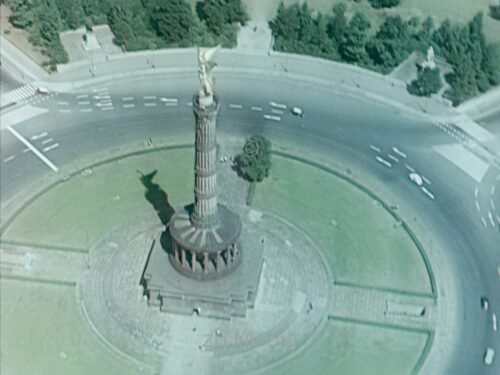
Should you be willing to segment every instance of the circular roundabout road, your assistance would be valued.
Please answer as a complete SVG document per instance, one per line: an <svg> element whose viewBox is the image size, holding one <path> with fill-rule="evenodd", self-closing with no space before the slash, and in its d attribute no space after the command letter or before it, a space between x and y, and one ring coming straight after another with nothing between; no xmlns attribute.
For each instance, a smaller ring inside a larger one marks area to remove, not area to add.
<svg viewBox="0 0 500 375"><path fill-rule="evenodd" d="M451 159L438 152L444 146L457 145L457 140L434 125L430 119L369 99L359 91L347 90L343 86L319 85L284 75L267 75L263 72L235 72L219 68L216 88L222 100L218 121L218 138L242 139L253 134L262 134L271 140L275 148L286 153L304 155L308 160L332 166L375 192L395 212L407 222L423 245L437 284L434 311L435 325L431 341L418 371L427 374L498 374L500 367L498 359L491 367L483 364L483 355L487 346L500 353L500 335L492 329L492 315L496 310L500 315L500 259L499 212L493 209L500 206L500 170L490 165L478 181L456 166ZM1 172L2 222L42 185L65 178L67 173L113 156L127 153L131 149L145 149L161 144L191 143L194 117L189 102L198 86L195 69L175 74L155 74L105 81L45 98L38 98L18 106L46 108L48 112L13 125L15 131L43 153L59 170L54 172L10 132L2 130L1 148L2 166ZM424 177L423 190L407 177L412 170ZM295 117L288 111L291 106L298 106L304 110L304 117ZM483 296L489 299L487 312L480 304ZM287 105L287 110L274 105L270 102Z"/></svg>

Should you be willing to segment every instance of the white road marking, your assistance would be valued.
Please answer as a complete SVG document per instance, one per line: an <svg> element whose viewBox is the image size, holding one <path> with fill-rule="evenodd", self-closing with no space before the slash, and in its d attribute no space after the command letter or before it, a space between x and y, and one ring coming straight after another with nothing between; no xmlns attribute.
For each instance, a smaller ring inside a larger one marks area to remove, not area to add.
<svg viewBox="0 0 500 375"><path fill-rule="evenodd" d="M193 103L191 102L187 102L186 105L191 107L192 105L193 107Z"/></svg>
<svg viewBox="0 0 500 375"><path fill-rule="evenodd" d="M165 106L178 106L178 103L176 102L167 102L166 101Z"/></svg>
<svg viewBox="0 0 500 375"><path fill-rule="evenodd" d="M497 266L497 274L500 279L500 266Z"/></svg>
<svg viewBox="0 0 500 375"><path fill-rule="evenodd" d="M370 145L369 147L376 152L380 153L381 151L381 149L373 145Z"/></svg>
<svg viewBox="0 0 500 375"><path fill-rule="evenodd" d="M259 107L253 106L252 105L251 110L256 111L261 111L263 110L262 107Z"/></svg>
<svg viewBox="0 0 500 375"><path fill-rule="evenodd" d="M147 102L143 104L145 105L143 106L148 107L153 107L157 105L155 102Z"/></svg>
<svg viewBox="0 0 500 375"><path fill-rule="evenodd" d="M490 204L493 209L494 211L495 209L495 205L493 200L491 198L490 200Z"/></svg>
<svg viewBox="0 0 500 375"><path fill-rule="evenodd" d="M233 109L241 109L244 107L240 104L229 104L229 107Z"/></svg>
<svg viewBox="0 0 500 375"><path fill-rule="evenodd" d="M22 152L25 153L30 152L32 151L28 148L25 148L25 150L24 148Z"/></svg>
<svg viewBox="0 0 500 375"><path fill-rule="evenodd" d="M492 226L495 226L496 225L494 220L491 211L488 211L488 217Z"/></svg>
<svg viewBox="0 0 500 375"><path fill-rule="evenodd" d="M54 138L48 138L46 139L41 142L42 144L46 144L54 140L52 139Z"/></svg>
<svg viewBox="0 0 500 375"><path fill-rule="evenodd" d="M431 185L431 181L425 177L426 176L421 175L422 179L429 185Z"/></svg>
<svg viewBox="0 0 500 375"><path fill-rule="evenodd" d="M47 136L49 134L46 132L41 133L36 135L31 136L30 139L31 140L36 140Z"/></svg>
<svg viewBox="0 0 500 375"><path fill-rule="evenodd" d="M135 108L135 104L125 104L124 103L123 108Z"/></svg>
<svg viewBox="0 0 500 375"><path fill-rule="evenodd" d="M282 115L283 113L283 111L282 110L272 109L271 112L273 113Z"/></svg>
<svg viewBox="0 0 500 375"><path fill-rule="evenodd" d="M83 99L88 98L88 95L86 94L82 94L75 97L78 99Z"/></svg>
<svg viewBox="0 0 500 375"><path fill-rule="evenodd" d="M109 107L113 106L113 103L111 102L98 102L100 103L96 103L95 106L100 107Z"/></svg>
<svg viewBox="0 0 500 375"><path fill-rule="evenodd" d="M496 176L496 181L500 181L500 174Z"/></svg>
<svg viewBox="0 0 500 375"><path fill-rule="evenodd" d="M268 120L279 121L277 122L281 121L281 118L278 116L276 116L265 114L263 117Z"/></svg>
<svg viewBox="0 0 500 375"><path fill-rule="evenodd" d="M0 124L1 129L5 129L10 126L13 126L22 122L33 118L43 114L49 112L49 110L45 108L41 108L32 106L27 104L6 113L2 114Z"/></svg>
<svg viewBox="0 0 500 375"><path fill-rule="evenodd" d="M492 321L493 331L497 332L497 320L496 313L493 313L492 316Z"/></svg>
<svg viewBox="0 0 500 375"><path fill-rule="evenodd" d="M494 195L495 191L495 185L492 185L490 192L491 195Z"/></svg>
<svg viewBox="0 0 500 375"><path fill-rule="evenodd" d="M398 159L394 156L392 154L388 154L388 158L394 161L395 162L399 163L399 159Z"/></svg>
<svg viewBox="0 0 500 375"><path fill-rule="evenodd" d="M4 159L5 164L6 163L13 160L15 157L16 156L12 155L8 157L9 158Z"/></svg>
<svg viewBox="0 0 500 375"><path fill-rule="evenodd" d="M45 152L47 152L59 147L59 143L54 143L56 144L53 144L44 148L42 151Z"/></svg>
<svg viewBox="0 0 500 375"><path fill-rule="evenodd" d="M134 100L134 97L133 96L129 96L127 97L122 97L122 101L130 101Z"/></svg>
<svg viewBox="0 0 500 375"><path fill-rule="evenodd" d="M56 103L59 105L61 105L66 106L70 104L66 101L60 101Z"/></svg>
<svg viewBox="0 0 500 375"><path fill-rule="evenodd" d="M101 92L108 91L108 88L106 87L102 88L95 88L94 87L93 92Z"/></svg>
<svg viewBox="0 0 500 375"><path fill-rule="evenodd" d="M423 193L427 195L430 199L435 200L435 198L433 194L433 193L430 192L426 187L422 186L421 189Z"/></svg>
<svg viewBox="0 0 500 375"><path fill-rule="evenodd" d="M156 98L156 96L143 96L143 99L146 100L155 100Z"/></svg>
<svg viewBox="0 0 500 375"><path fill-rule="evenodd" d="M481 182L490 166L490 165L468 150L461 144L447 144L432 147L434 150L443 157L448 160L465 173L479 183Z"/></svg>
<svg viewBox="0 0 500 375"><path fill-rule="evenodd" d="M59 112L62 113L71 113L71 110L69 109L60 109Z"/></svg>
<svg viewBox="0 0 500 375"><path fill-rule="evenodd" d="M94 110L91 108L83 108L85 109L80 109L81 114L82 113L91 112Z"/></svg>
<svg viewBox="0 0 500 375"><path fill-rule="evenodd" d="M278 103L272 101L268 103L273 107L278 108L285 109L288 107L284 104Z"/></svg>
<svg viewBox="0 0 500 375"><path fill-rule="evenodd" d="M479 191L478 187L476 187L474 193L474 195L477 199Z"/></svg>
<svg viewBox="0 0 500 375"><path fill-rule="evenodd" d="M475 204L476 202L476 208L479 213L480 211L480 206L478 201L476 199Z"/></svg>
<svg viewBox="0 0 500 375"><path fill-rule="evenodd" d="M90 101L80 101L79 100L78 105L90 105Z"/></svg>
<svg viewBox="0 0 500 375"><path fill-rule="evenodd" d="M104 111L107 110L112 110L115 108L113 107L107 106L108 107L103 107L100 109Z"/></svg>
<svg viewBox="0 0 500 375"><path fill-rule="evenodd" d="M54 171L57 172L58 168L46 157L37 149L26 139L20 134L10 126L5 127L20 141L25 145L48 166Z"/></svg>
<svg viewBox="0 0 500 375"><path fill-rule="evenodd" d="M406 168L411 172L416 172L416 170L410 166L411 165L406 164Z"/></svg>
<svg viewBox="0 0 500 375"><path fill-rule="evenodd" d="M405 159L407 158L407 154L398 149L397 147L393 146L392 148L393 152L400 156L401 157Z"/></svg>
<svg viewBox="0 0 500 375"><path fill-rule="evenodd" d="M485 227L487 227L488 226L486 221L484 217L481 217L482 222Z"/></svg>
<svg viewBox="0 0 500 375"><path fill-rule="evenodd" d="M392 166L392 164L386 160L380 157L381 156L376 156L375 159L380 163L384 165L389 168L393 167Z"/></svg>
<svg viewBox="0 0 500 375"><path fill-rule="evenodd" d="M172 98L162 97L161 96L160 101L167 103L168 102L177 103L178 101L178 99L176 98Z"/></svg>
<svg viewBox="0 0 500 375"><path fill-rule="evenodd" d="M98 95L93 97L95 98L93 99L97 100L110 101L111 99L110 95Z"/></svg>

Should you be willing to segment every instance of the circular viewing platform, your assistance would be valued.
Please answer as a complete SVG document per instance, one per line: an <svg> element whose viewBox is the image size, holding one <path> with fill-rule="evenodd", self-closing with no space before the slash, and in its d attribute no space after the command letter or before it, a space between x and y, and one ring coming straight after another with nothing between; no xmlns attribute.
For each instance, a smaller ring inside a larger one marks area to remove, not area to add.
<svg viewBox="0 0 500 375"><path fill-rule="evenodd" d="M193 208L192 204L179 211L171 218L163 245L169 253L170 261L176 270L186 276L201 280L221 278L236 269L240 262L241 254L237 241L241 231L242 226L240 217L222 204L218 204L218 225L208 229L195 226L190 218Z"/></svg>

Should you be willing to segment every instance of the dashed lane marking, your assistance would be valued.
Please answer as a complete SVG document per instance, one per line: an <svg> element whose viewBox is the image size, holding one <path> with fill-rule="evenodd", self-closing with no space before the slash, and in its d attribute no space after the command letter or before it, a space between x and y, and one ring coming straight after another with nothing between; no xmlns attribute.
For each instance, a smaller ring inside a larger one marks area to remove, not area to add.
<svg viewBox="0 0 500 375"><path fill-rule="evenodd" d="M495 191L495 185L492 185L490 192L491 195L494 195Z"/></svg>
<svg viewBox="0 0 500 375"><path fill-rule="evenodd" d="M392 164L388 161L379 156L377 156L375 157L376 161L377 161L382 164L389 168L392 168Z"/></svg>
<svg viewBox="0 0 500 375"><path fill-rule="evenodd" d="M256 111L261 111L263 110L262 107L253 106L252 105L251 110Z"/></svg>
<svg viewBox="0 0 500 375"><path fill-rule="evenodd" d="M143 99L146 100L155 100L156 98L156 96L143 96Z"/></svg>
<svg viewBox="0 0 500 375"><path fill-rule="evenodd" d="M488 211L488 217L492 226L495 226L496 225L492 214L491 211Z"/></svg>
<svg viewBox="0 0 500 375"><path fill-rule="evenodd" d="M91 91L96 92L101 92L108 91L108 88L106 87L102 88L95 88Z"/></svg>
<svg viewBox="0 0 500 375"><path fill-rule="evenodd" d="M392 160L397 163L399 163L399 159L398 159L394 156L392 154L388 154L388 158Z"/></svg>
<svg viewBox="0 0 500 375"><path fill-rule="evenodd" d="M135 104L125 104L124 103L123 108L135 108Z"/></svg>
<svg viewBox="0 0 500 375"><path fill-rule="evenodd" d="M88 98L88 94L80 94L82 95L77 95L76 98L79 99L84 99Z"/></svg>
<svg viewBox="0 0 500 375"><path fill-rule="evenodd" d="M178 103L176 102L167 102L166 101L165 106L178 106Z"/></svg>
<svg viewBox="0 0 500 375"><path fill-rule="evenodd" d="M50 168L57 173L58 169L47 157L46 157L37 149L25 138L14 129L10 126L7 126L6 129L10 132L30 150L39 158Z"/></svg>
<svg viewBox="0 0 500 375"><path fill-rule="evenodd" d="M53 139L53 138L49 138L44 140L40 143L45 144L49 143L54 140Z"/></svg>
<svg viewBox="0 0 500 375"><path fill-rule="evenodd" d="M154 107L158 104L154 102L148 102L143 104L145 105L143 106L148 107Z"/></svg>
<svg viewBox="0 0 500 375"><path fill-rule="evenodd" d="M10 156L5 159L4 158L4 163L7 163L13 160L15 157L16 156L12 155Z"/></svg>
<svg viewBox="0 0 500 375"><path fill-rule="evenodd" d="M474 193L474 195L477 199L479 191L478 187L476 187Z"/></svg>
<svg viewBox="0 0 500 375"><path fill-rule="evenodd" d="M244 107L240 104L229 104L229 107L233 109L241 109Z"/></svg>
<svg viewBox="0 0 500 375"><path fill-rule="evenodd" d="M53 144L44 148L42 151L45 152L47 152L59 147L59 143L54 143L56 144Z"/></svg>
<svg viewBox="0 0 500 375"><path fill-rule="evenodd" d="M90 101L80 101L79 100L78 105L90 105Z"/></svg>
<svg viewBox="0 0 500 375"><path fill-rule="evenodd" d="M381 149L373 145L368 146L374 151L380 153L381 151Z"/></svg>
<svg viewBox="0 0 500 375"><path fill-rule="evenodd" d="M79 112L84 113L91 112L94 110L91 108L84 108L79 110L81 111Z"/></svg>
<svg viewBox="0 0 500 375"><path fill-rule="evenodd" d="M431 181L425 177L426 176L421 175L423 181L425 181L428 185L432 185Z"/></svg>
<svg viewBox="0 0 500 375"><path fill-rule="evenodd" d="M481 217L481 220L484 226L487 227L488 225L484 217Z"/></svg>
<svg viewBox="0 0 500 375"><path fill-rule="evenodd" d="M490 200L490 204L493 210L497 209L495 207L494 201L491 199Z"/></svg>
<svg viewBox="0 0 500 375"><path fill-rule="evenodd" d="M284 112L282 110L272 109L271 112L275 114L280 114L281 116Z"/></svg>
<svg viewBox="0 0 500 375"><path fill-rule="evenodd" d="M122 101L130 101L134 100L134 97L132 96L128 96L130 97L122 97Z"/></svg>
<svg viewBox="0 0 500 375"><path fill-rule="evenodd" d="M478 201L476 199L475 204L476 202L476 208L479 213L480 211L480 206Z"/></svg>
<svg viewBox="0 0 500 375"><path fill-rule="evenodd" d="M423 193L427 195L430 199L435 200L435 198L434 194L429 191L426 187L422 186L421 189Z"/></svg>
<svg viewBox="0 0 500 375"><path fill-rule="evenodd" d="M411 172L416 172L416 170L412 167L409 165L407 164L405 165L407 169Z"/></svg>
<svg viewBox="0 0 500 375"><path fill-rule="evenodd" d="M70 104L66 101L59 101L58 100L57 105L65 106L67 106Z"/></svg>
<svg viewBox="0 0 500 375"><path fill-rule="evenodd" d="M114 107L110 106L105 106L107 107L102 107L101 110L103 111L114 110Z"/></svg>
<svg viewBox="0 0 500 375"><path fill-rule="evenodd" d="M71 110L69 109L60 109L59 112L62 113L71 113Z"/></svg>
<svg viewBox="0 0 500 375"><path fill-rule="evenodd" d="M407 154L403 152L399 149L397 147L393 146L392 148L393 152L400 156L401 157L405 159L407 158Z"/></svg>
<svg viewBox="0 0 500 375"><path fill-rule="evenodd" d="M42 133L35 135L31 136L30 139L31 140L35 140L46 137L49 134L46 132L42 132Z"/></svg>

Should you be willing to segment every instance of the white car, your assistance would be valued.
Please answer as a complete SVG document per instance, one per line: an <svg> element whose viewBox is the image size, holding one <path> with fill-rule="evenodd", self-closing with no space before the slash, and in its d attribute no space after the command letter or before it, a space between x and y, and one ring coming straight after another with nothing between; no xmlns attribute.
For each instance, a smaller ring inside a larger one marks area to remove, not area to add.
<svg viewBox="0 0 500 375"><path fill-rule="evenodd" d="M423 180L421 176L417 173L413 172L412 171L409 175L410 180L416 184L418 186L422 186L423 184Z"/></svg>
<svg viewBox="0 0 500 375"><path fill-rule="evenodd" d="M36 90L37 93L42 94L48 94L49 90L47 88L43 87L38 87Z"/></svg>
<svg viewBox="0 0 500 375"><path fill-rule="evenodd" d="M485 352L484 357L484 363L487 365L492 365L494 359L495 353L494 349L493 349L490 347L488 347Z"/></svg>
<svg viewBox="0 0 500 375"><path fill-rule="evenodd" d="M294 116L303 117L303 111L300 107L296 107L296 106L291 108L291 112Z"/></svg>

